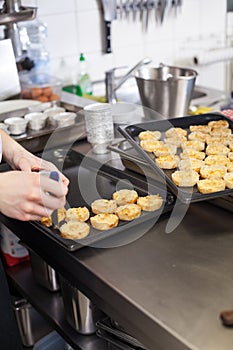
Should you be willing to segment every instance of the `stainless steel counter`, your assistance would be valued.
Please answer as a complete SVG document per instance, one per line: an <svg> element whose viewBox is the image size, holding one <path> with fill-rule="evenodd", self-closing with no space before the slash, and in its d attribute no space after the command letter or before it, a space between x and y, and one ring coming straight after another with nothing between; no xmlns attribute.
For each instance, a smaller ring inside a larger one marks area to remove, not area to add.
<svg viewBox="0 0 233 350"><path fill-rule="evenodd" d="M36 252L42 256L48 263L82 291L107 313L114 318L134 336L151 350L228 350L232 348L233 340L233 329L227 329L221 323L219 315L222 310L233 308L233 258L232 249L233 243L232 214L216 207L206 202L191 205L185 217L176 230L169 234L165 234L165 228L170 214L165 214L143 237L130 244L116 248L100 249L86 247L76 252L68 252L47 236L32 232L30 224L5 218L1 219L22 239ZM84 143L75 149L88 151L88 146ZM144 223L138 230L145 229ZM112 164L117 164L116 158Z"/></svg>

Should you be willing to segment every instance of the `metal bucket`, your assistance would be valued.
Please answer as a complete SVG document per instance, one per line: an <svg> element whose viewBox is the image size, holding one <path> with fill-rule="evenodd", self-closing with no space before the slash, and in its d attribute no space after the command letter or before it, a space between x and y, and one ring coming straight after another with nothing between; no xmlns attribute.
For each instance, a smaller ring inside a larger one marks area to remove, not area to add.
<svg viewBox="0 0 233 350"><path fill-rule="evenodd" d="M142 105L151 109L159 113L166 118L172 118L187 115L189 106L197 75L197 72L191 69L181 68L180 67L168 66L161 64L158 68L146 67L141 68L135 72L135 76L140 94ZM152 117L153 119L153 113L151 113Z"/></svg>
<svg viewBox="0 0 233 350"><path fill-rule="evenodd" d="M95 333L97 329L96 322L102 318L103 318L103 312L97 308L95 304L76 288L70 285L70 283L60 275L61 291L62 296L64 305L65 313L66 318L69 324L78 332L82 334L91 334Z"/></svg>

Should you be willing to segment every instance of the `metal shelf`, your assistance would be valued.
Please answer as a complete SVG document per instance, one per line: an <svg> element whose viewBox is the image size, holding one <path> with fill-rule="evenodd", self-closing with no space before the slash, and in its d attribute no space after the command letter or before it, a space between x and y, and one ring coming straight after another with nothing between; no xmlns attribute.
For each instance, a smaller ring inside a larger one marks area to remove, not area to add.
<svg viewBox="0 0 233 350"><path fill-rule="evenodd" d="M106 342L102 340L95 335L82 335L78 333L70 326L66 320L62 298L59 292L50 292L35 282L32 273L30 262L26 262L13 267L6 267L5 269L10 282L16 290L17 290L35 307L52 326L75 350L107 350L108 348Z"/></svg>

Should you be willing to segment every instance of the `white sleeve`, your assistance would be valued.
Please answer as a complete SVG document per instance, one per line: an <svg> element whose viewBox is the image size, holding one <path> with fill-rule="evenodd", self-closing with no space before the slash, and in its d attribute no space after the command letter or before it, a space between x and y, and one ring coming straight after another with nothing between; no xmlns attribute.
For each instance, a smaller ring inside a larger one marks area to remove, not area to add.
<svg viewBox="0 0 233 350"><path fill-rule="evenodd" d="M0 163L2 159L2 138L0 133Z"/></svg>

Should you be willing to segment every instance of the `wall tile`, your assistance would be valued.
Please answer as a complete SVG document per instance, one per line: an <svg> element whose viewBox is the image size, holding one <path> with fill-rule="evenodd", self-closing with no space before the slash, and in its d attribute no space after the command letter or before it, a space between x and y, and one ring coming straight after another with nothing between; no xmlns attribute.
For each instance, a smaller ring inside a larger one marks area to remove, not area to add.
<svg viewBox="0 0 233 350"><path fill-rule="evenodd" d="M79 12L91 10L96 10L100 8L101 6L101 1L99 0L75 0L77 11Z"/></svg>
<svg viewBox="0 0 233 350"><path fill-rule="evenodd" d="M101 51L102 47L101 42L101 19L100 12L97 10L94 11L82 12L77 13L77 17L76 30L78 34L78 38L80 46L80 49L85 52L96 52Z"/></svg>
<svg viewBox="0 0 233 350"><path fill-rule="evenodd" d="M72 54L77 54L79 50L78 49L78 41L76 27L76 23L75 14L57 14L55 15L42 16L41 19L47 23L48 29L47 47L52 57L61 57L68 56Z"/></svg>
<svg viewBox="0 0 233 350"><path fill-rule="evenodd" d="M39 16L51 14L63 14L67 12L71 12L75 11L75 0L55 0L57 1L51 0L37 0L38 6L38 14Z"/></svg>
<svg viewBox="0 0 233 350"><path fill-rule="evenodd" d="M104 37L101 0L58 0L54 1L34 0L39 7L38 13L48 24L49 37L47 43L47 47L50 52L54 71L59 71L61 58L65 59L66 65L69 66L74 76L78 74L78 58L81 50L88 59L89 69L93 80L104 79L105 71L115 66L126 65L130 67L145 56L151 57L155 65L161 62L194 67L193 57L200 52L213 48L225 46L226 24L226 0L214 0L214 7L209 0L186 0L182 2L182 6L176 12L174 8L165 14L163 23L156 22L156 14L153 9L150 14L147 30L145 30L145 12L144 16L144 25L140 22L138 13L135 22L131 12L127 19L125 13L120 19L119 12L117 19L112 22L112 54L105 54L103 41ZM223 86L225 79L224 68L225 66L223 62L218 68L218 73L213 75L214 67L198 67L200 74L199 80L207 84ZM33 0L23 0L28 2ZM230 44L233 41L229 39Z"/></svg>

